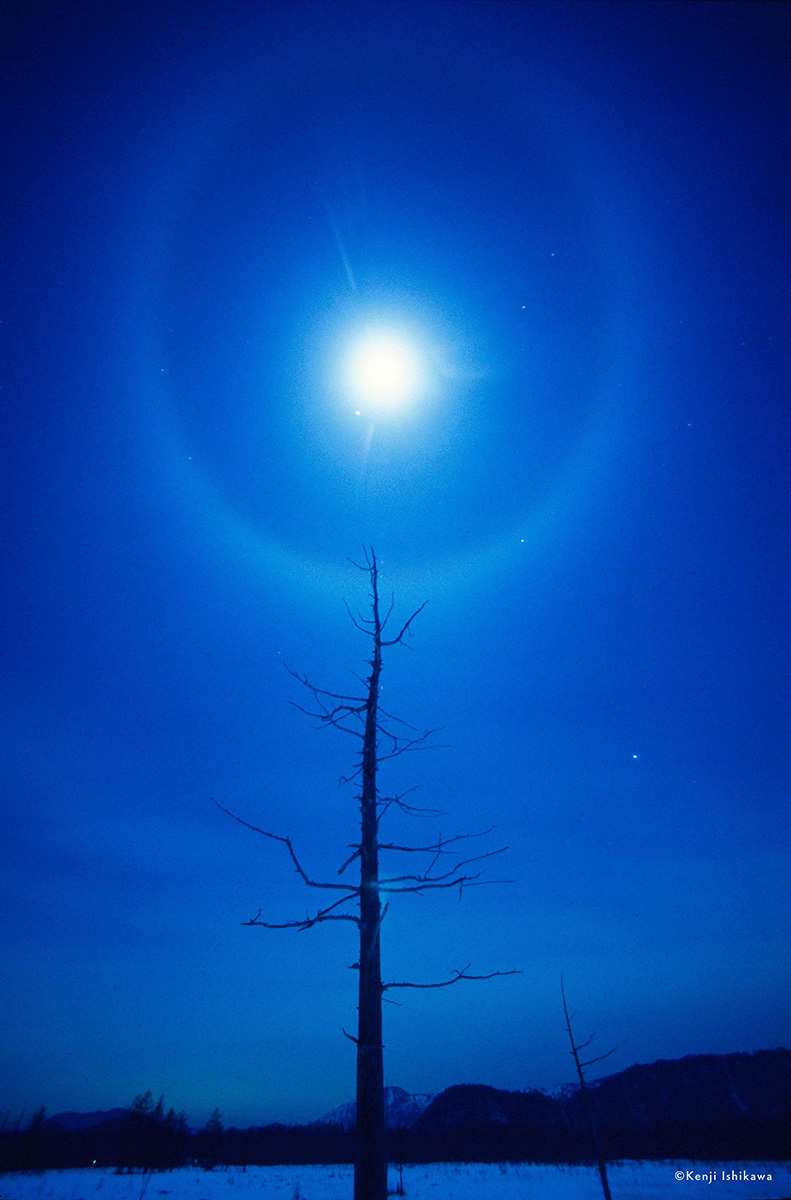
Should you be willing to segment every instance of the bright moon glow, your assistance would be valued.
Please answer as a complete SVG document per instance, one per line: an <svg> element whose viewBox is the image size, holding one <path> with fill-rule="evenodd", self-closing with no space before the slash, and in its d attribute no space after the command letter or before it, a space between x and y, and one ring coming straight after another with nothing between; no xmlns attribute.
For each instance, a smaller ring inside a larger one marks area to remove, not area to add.
<svg viewBox="0 0 791 1200"><path fill-rule="evenodd" d="M413 398L422 385L422 372L420 359L414 348L404 339L397 335L376 333L368 336L353 348L348 361L348 380L357 401L366 401L382 407L397 407Z"/></svg>

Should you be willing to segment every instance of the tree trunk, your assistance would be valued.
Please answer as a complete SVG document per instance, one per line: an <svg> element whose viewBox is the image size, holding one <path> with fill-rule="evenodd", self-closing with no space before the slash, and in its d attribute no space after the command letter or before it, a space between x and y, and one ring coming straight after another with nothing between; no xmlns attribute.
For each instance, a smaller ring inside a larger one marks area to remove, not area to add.
<svg viewBox="0 0 791 1200"><path fill-rule="evenodd" d="M382 1023L383 992L388 989L445 987L466 979L489 979L508 972L472 975L467 968L454 971L452 977L436 983L382 982L380 959L380 927L388 906L381 903L382 892L422 894L427 889L452 889L478 885L480 872L470 867L507 849L466 856L457 846L470 835L442 838L423 846L379 843L379 818L392 805L408 814L430 813L435 810L413 808L398 795L379 800L377 785L378 763L422 746L433 731L412 735L410 726L384 711L380 719L378 707L383 649L401 644L424 605L417 608L394 636L383 637L393 606L380 618L377 562L373 548L364 551L365 565L355 564L367 573L371 587L371 617L349 615L355 627L374 643L365 694L343 695L317 687L300 674L289 672L313 694L314 709L301 709L320 722L353 734L362 741L362 759L346 782L360 778L360 841L338 871L340 875L360 857L360 885L313 879L303 867L290 838L247 822L221 805L221 809L245 827L284 846L296 872L307 887L330 890L334 898L301 919L275 923L261 919L261 910L245 924L271 929L307 929L327 921L352 921L360 935L358 1011L356 1100L356 1134L354 1164L354 1200L387 1200L387 1158ZM379 851L430 855L429 867L422 871L413 869L382 880L379 873ZM384 736L386 748L379 756L378 739ZM351 904L358 905L358 912L348 911Z"/></svg>
<svg viewBox="0 0 791 1200"><path fill-rule="evenodd" d="M377 793L377 735L379 679L381 671L381 628L379 616L375 559L371 574L373 590L374 649L366 708L366 721L363 748L361 805L361 848L360 935L356 1110L357 1116L354 1200L387 1200L382 1023L382 986L380 960L380 940L381 906L379 890Z"/></svg>
<svg viewBox="0 0 791 1200"><path fill-rule="evenodd" d="M582 1098L589 1118L600 1179L602 1187L604 1200L612 1200L607 1173L592 1100L586 1084L583 1068L608 1057L613 1051L584 1063L580 1061L579 1050L573 1035L563 984L561 976L561 989L565 1018L571 1046L571 1051L575 1064L579 1080ZM584 1045L590 1044L592 1035Z"/></svg>

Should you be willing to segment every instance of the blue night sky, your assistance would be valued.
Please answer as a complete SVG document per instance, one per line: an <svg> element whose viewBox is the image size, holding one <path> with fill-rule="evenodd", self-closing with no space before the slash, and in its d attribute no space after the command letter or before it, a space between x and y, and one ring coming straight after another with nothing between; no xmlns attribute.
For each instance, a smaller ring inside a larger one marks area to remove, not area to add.
<svg viewBox="0 0 791 1200"><path fill-rule="evenodd" d="M281 848L229 821L210 800L293 840L312 876L331 879L355 838L355 789L337 783L354 765L355 742L314 727L290 702L306 699L282 664L343 692L369 652L344 610L365 604L366 580L347 562L372 542L399 615L428 600L408 644L385 659L383 704L417 727L442 726L436 745L381 771L385 791L420 785L414 799L444 815L388 831L419 840L497 826L486 847L510 846L489 876L513 881L464 893L395 898L382 929L384 979L439 980L461 967L523 974L435 991L402 992L385 1008L386 1081L420 1093L472 1081L511 1089L560 1085L572 1078L560 1001L561 970L580 1034L620 1048L605 1066L789 1044L789 406L789 14L782 5L754 3L229 3L28 5L4 38L10 90L4 130L3 479L3 1034L0 1111L111 1108L150 1088L198 1124L218 1105L227 1124L312 1119L354 1095L355 930L342 922L295 934L243 927L259 909L273 922L302 916L312 903ZM342 367L355 338L385 327L411 340L424 378L410 403L381 412L352 396Z"/></svg>

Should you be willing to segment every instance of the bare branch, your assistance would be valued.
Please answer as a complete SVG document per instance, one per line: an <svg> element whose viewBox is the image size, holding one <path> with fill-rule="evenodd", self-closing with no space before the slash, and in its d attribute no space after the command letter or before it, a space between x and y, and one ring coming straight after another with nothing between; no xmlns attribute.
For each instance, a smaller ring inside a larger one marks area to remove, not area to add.
<svg viewBox="0 0 791 1200"><path fill-rule="evenodd" d="M290 838L264 830L248 822L229 810L212 798L215 806L243 826L270 839L285 844L296 870L307 886L325 889L340 890L352 895L359 895L359 888L352 885L314 881L306 873L296 855Z"/></svg>
<svg viewBox="0 0 791 1200"><path fill-rule="evenodd" d="M606 1053L587 1061L580 1063L580 1066L584 1068L604 1060L608 1058L617 1051L618 1047L617 1045Z"/></svg>
<svg viewBox="0 0 791 1200"><path fill-rule="evenodd" d="M248 926L257 926L272 929L280 929L293 928L299 931L305 930L325 921L338 920L351 921L359 927L359 917L346 913L333 913L338 906L356 898L352 893L342 897L310 917L282 923L274 923L260 920L261 908L255 917L241 924Z"/></svg>
<svg viewBox="0 0 791 1200"><path fill-rule="evenodd" d="M411 725L402 719L384 709L379 704L378 708L378 712L384 715L387 719L398 723L411 730L416 731L416 727Z"/></svg>
<svg viewBox="0 0 791 1200"><path fill-rule="evenodd" d="M398 796L386 798L381 798L378 802L383 806L379 818L380 822L386 811L391 805L395 805L405 813L409 815L418 816L437 816L442 815L442 810L434 809L426 807L409 805L402 801L402 796L418 789L412 788Z"/></svg>
<svg viewBox="0 0 791 1200"><path fill-rule="evenodd" d="M391 601L387 612L381 621L380 628L383 632L395 605L395 597L394 593L391 593Z"/></svg>
<svg viewBox="0 0 791 1200"><path fill-rule="evenodd" d="M295 701L288 701L291 705L306 715L319 720L322 724L333 723L355 716L361 718L365 706L343 705L339 704L331 707L318 700L318 711L309 709Z"/></svg>
<svg viewBox="0 0 791 1200"><path fill-rule="evenodd" d="M451 880L451 887L454 881L452 877L456 877L455 882L463 881L466 877L457 875L465 866L491 858L506 851L509 847L503 847L496 850L467 858L460 861L447 871L441 874L432 875L431 872L442 850L435 848L436 852L426 871L421 875L409 874L382 880L381 884L385 885L410 881L422 884L433 884L447 880ZM477 874L469 878L478 878Z"/></svg>
<svg viewBox="0 0 791 1200"><path fill-rule="evenodd" d="M365 558L365 565L361 564L350 558L347 558L347 561L358 569L369 574L372 565L369 559L367 548L363 545L363 551ZM375 556L374 558L374 564L375 562Z"/></svg>
<svg viewBox="0 0 791 1200"><path fill-rule="evenodd" d="M349 617L353 625L360 631L367 635L370 635L370 629L365 627L365 624L370 624L370 619L368 619L359 614L357 618L353 614L346 600L344 598L343 602Z"/></svg>
<svg viewBox="0 0 791 1200"><path fill-rule="evenodd" d="M366 703L366 699L355 696L351 696L343 694L338 694L325 689L320 688L310 682L307 677L295 671L284 663L285 668L289 674L314 694L325 696L329 698L344 701L348 701L356 705L360 705L364 710Z"/></svg>
<svg viewBox="0 0 791 1200"><path fill-rule="evenodd" d="M382 640L380 644L383 647L394 645L400 643L414 620L426 606L429 601L424 601L412 614L405 623L396 637L386 641Z"/></svg>
<svg viewBox="0 0 791 1200"><path fill-rule="evenodd" d="M419 749L434 749L448 748L436 744L429 747L424 745L427 739L437 733L440 729L429 729L419 736L411 739L402 739L383 728L379 728L379 732L385 734L392 742L393 748L389 753L377 755L379 763L398 757L402 754Z"/></svg>
<svg viewBox="0 0 791 1200"><path fill-rule="evenodd" d="M393 732L384 723L377 721L377 732L383 735L395 746L401 745L405 748L410 748L423 743L429 738L441 730L441 727L428 729L419 734L410 738L403 734ZM406 727L411 729L414 727L408 726Z"/></svg>
<svg viewBox="0 0 791 1200"><path fill-rule="evenodd" d="M310 692L314 699L317 709L310 709L294 701L289 702L299 711L319 722L319 727L330 725L362 739L363 733L359 730L343 723L353 719L364 727L364 719L367 703L364 698L333 692L327 689L320 688L313 684L304 676L284 664L288 673ZM337 701L333 705L327 701Z"/></svg>
<svg viewBox="0 0 791 1200"><path fill-rule="evenodd" d="M395 982L387 983L382 985L382 991L397 988L406 988L424 990L450 986L463 980L474 981L486 980L497 977L524 973L520 970L498 971L480 975L469 974L469 964L464 969L454 971L453 977L447 980L433 983Z"/></svg>
<svg viewBox="0 0 791 1200"><path fill-rule="evenodd" d="M244 926L265 928L271 930L288 929L294 929L299 932L305 930L325 921L349 921L355 923L359 928L359 918L351 914L342 914L326 915L319 913L311 917L307 917L302 920L296 920L279 923L269 922L260 920L256 917L244 922L239 923Z"/></svg>
<svg viewBox="0 0 791 1200"><path fill-rule="evenodd" d="M477 833L458 835L448 838L439 837L435 843L425 846L404 846L396 844L379 843L379 850L390 850L402 852L430 852L450 854L456 854L458 851L446 849L450 844L468 839L486 836L494 831L496 827L494 826L486 830ZM506 847L491 853L499 853L508 848ZM487 857L486 854L480 857Z"/></svg>
<svg viewBox="0 0 791 1200"><path fill-rule="evenodd" d="M580 1066L584 1068L609 1057L619 1048L617 1046L606 1053L585 1062L580 1062ZM596 1035L595 1031L582 1043L574 1043L574 1050L578 1053L589 1046L592 1042Z"/></svg>
<svg viewBox="0 0 791 1200"><path fill-rule="evenodd" d="M338 870L339 875L343 873L347 867L359 857L361 853L361 847L358 845L351 856L346 860Z"/></svg>
<svg viewBox="0 0 791 1200"><path fill-rule="evenodd" d="M413 785L413 786L400 793L392 797L379 797L377 800L377 804L382 805L386 808L393 804L399 804L403 799L403 797L417 790L417 785ZM435 810L425 810L428 811L437 811ZM403 807L407 808L410 806L405 806Z"/></svg>
<svg viewBox="0 0 791 1200"><path fill-rule="evenodd" d="M419 893L429 890L451 889L458 886L461 892L464 887L471 887L500 885L515 882L509 879L499 879L493 880L481 879L476 875L457 877L444 882L436 882L432 881L420 883L410 886L380 886L380 891L389 894Z"/></svg>
<svg viewBox="0 0 791 1200"><path fill-rule="evenodd" d="M571 1023L571 1017L568 1010L564 986L563 975L561 972L561 992L566 1026L570 1041L571 1047L570 1053L574 1059L582 1091L585 1092L586 1082L583 1073L584 1068L606 1059L616 1052L618 1045L607 1052L584 1062L580 1060L579 1051L590 1045L596 1035L595 1031L582 1043L577 1043L574 1038Z"/></svg>
<svg viewBox="0 0 791 1200"><path fill-rule="evenodd" d="M342 722L356 715L363 725L361 714L356 714L350 711L345 713L341 712L332 713L328 710L324 712L317 712L309 710L293 701L288 702L299 711L320 723L315 728L331 726L363 740L364 732L347 726Z"/></svg>

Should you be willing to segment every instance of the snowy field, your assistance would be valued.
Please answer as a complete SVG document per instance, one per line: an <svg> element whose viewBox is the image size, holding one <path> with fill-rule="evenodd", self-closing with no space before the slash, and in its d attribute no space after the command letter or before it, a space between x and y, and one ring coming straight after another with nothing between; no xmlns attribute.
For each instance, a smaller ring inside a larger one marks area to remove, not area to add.
<svg viewBox="0 0 791 1200"><path fill-rule="evenodd" d="M309 1200L350 1200L352 1193L352 1169L344 1166L230 1168L207 1172L186 1167L172 1172L117 1176L112 1170L88 1169L0 1175L0 1200L162 1200ZM429 1164L403 1167L403 1195L411 1200L601 1200L601 1186L596 1168L536 1166L521 1164ZM742 1200L781 1200L791 1198L791 1164L752 1163L626 1162L607 1168L613 1200L723 1200L738 1197ZM399 1171L390 1168L390 1189L394 1194L399 1183Z"/></svg>

